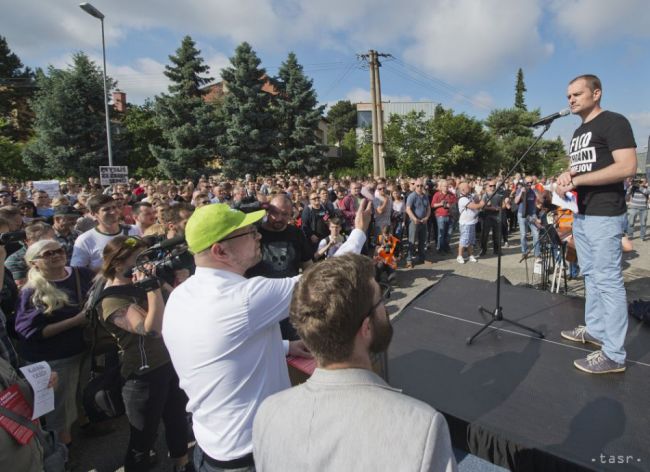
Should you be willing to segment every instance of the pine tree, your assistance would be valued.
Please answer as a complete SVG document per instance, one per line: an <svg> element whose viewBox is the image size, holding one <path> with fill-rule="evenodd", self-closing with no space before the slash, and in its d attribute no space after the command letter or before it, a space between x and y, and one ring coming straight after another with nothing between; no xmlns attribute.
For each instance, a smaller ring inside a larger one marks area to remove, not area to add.
<svg viewBox="0 0 650 472"><path fill-rule="evenodd" d="M15 141L24 141L30 136L33 119L33 115L28 103L32 96L35 89L34 74L28 67L24 67L18 56L10 50L5 37L0 36L0 116L5 122L0 131L0 135Z"/></svg>
<svg viewBox="0 0 650 472"><path fill-rule="evenodd" d="M42 176L56 176L75 175L86 177L98 174L98 166L107 164L107 144L105 123L103 77L102 70L83 53L78 53L73 56L73 63L66 71L49 66L47 74L39 72L36 78L38 89L31 104L35 114L34 128L35 138L29 142L24 151L24 158L30 169ZM116 165L120 164L120 135L114 132L113 148L116 156ZM108 77L108 90L115 86L114 82Z"/></svg>
<svg viewBox="0 0 650 472"><path fill-rule="evenodd" d="M155 104L156 125L162 130L164 144L151 144L149 148L158 161L161 170L170 178L197 177L205 172L211 160L215 159L216 151L215 140L219 129L214 106L203 99L202 87L214 79L204 76L209 70L190 36L185 36L175 56L168 56L173 65L166 66L165 74L173 82L168 88L169 93L156 97Z"/></svg>
<svg viewBox="0 0 650 472"><path fill-rule="evenodd" d="M526 111L527 109L525 101L524 95L527 90L524 81L523 69L519 68L517 74L517 80L515 90L516 91L515 98L515 108Z"/></svg>
<svg viewBox="0 0 650 472"><path fill-rule="evenodd" d="M273 159L274 170L295 173L313 174L324 167L325 159L323 153L325 146L318 144L316 132L325 106L317 106L317 99L316 94L312 86L313 82L304 75L303 68L298 62L296 55L292 52L281 66L278 73L278 85L280 92L276 98L273 107L278 125L278 149L277 158Z"/></svg>
<svg viewBox="0 0 650 472"><path fill-rule="evenodd" d="M262 88L268 80L264 69L260 67L261 61L248 43L244 42L237 47L234 56L230 59L232 67L222 69L222 76L227 90L220 113L225 131L219 138L219 147L225 173L230 177L241 176L248 173L255 175L267 173L272 170L272 161L275 156L275 147L277 140L277 129L271 106L272 95Z"/></svg>

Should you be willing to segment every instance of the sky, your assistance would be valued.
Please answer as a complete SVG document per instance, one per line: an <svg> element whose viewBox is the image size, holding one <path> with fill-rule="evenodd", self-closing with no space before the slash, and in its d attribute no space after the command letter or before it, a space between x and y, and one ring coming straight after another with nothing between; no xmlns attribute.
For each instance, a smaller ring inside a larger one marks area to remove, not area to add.
<svg viewBox="0 0 650 472"><path fill-rule="evenodd" d="M650 9L646 0L223 0L92 0L92 4L105 15L107 72L127 94L127 100L135 104L166 91L169 82L162 71L186 34L194 39L216 82L240 41L250 42L269 74L274 75L291 50L296 53L307 75L312 78L320 103L330 105L340 100L369 101L369 73L357 56L373 49L393 56L382 61L381 72L383 101L431 101L482 120L495 108L513 107L516 69L523 68L528 109L539 109L543 117L567 107L566 89L569 79L586 72L598 75L603 83L602 107L625 115L631 122L639 150L646 149L650 132L650 89L647 85L650 68ZM80 9L78 0L0 0L0 35L6 36L9 46L28 67L67 67L74 52L83 51L101 66L102 55L100 22ZM561 137L565 145L580 121L575 115L557 119L545 137Z"/></svg>

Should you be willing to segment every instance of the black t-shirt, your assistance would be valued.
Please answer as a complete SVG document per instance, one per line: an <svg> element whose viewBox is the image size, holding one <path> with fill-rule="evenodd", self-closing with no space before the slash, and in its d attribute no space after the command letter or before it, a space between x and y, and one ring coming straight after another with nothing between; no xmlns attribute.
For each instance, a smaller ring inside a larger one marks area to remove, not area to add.
<svg viewBox="0 0 650 472"><path fill-rule="evenodd" d="M574 133L570 148L570 168L580 174L596 171L604 168L614 163L612 151L628 148L637 148L629 121L622 115L608 111L603 111L592 120L581 125ZM579 186L577 190L578 194L578 207L581 214L600 216L616 216L626 213L625 194L623 182L596 186Z"/></svg>
<svg viewBox="0 0 650 472"><path fill-rule="evenodd" d="M275 278L292 277L298 275L302 263L313 259L313 250L302 231L297 227L290 225L285 230L277 232L266 229L263 226L258 229L262 237L261 241L262 261L246 272L246 277L261 276Z"/></svg>

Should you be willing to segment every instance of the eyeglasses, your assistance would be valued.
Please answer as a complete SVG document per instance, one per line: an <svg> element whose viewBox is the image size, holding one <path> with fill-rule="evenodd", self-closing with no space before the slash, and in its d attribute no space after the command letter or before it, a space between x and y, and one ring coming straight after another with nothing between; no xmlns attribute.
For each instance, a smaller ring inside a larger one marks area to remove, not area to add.
<svg viewBox="0 0 650 472"><path fill-rule="evenodd" d="M60 255L62 256L66 254L65 248L61 247L60 248L51 250L44 251L37 257L34 259L42 259L51 258L55 256Z"/></svg>
<svg viewBox="0 0 650 472"><path fill-rule="evenodd" d="M490 188L491 187L495 187L495 185L489 185L486 187Z"/></svg>
<svg viewBox="0 0 650 472"><path fill-rule="evenodd" d="M220 243L229 240L249 235L249 234L253 234L254 237L256 237L258 233L257 228L253 228L253 229L247 232L239 234L240 235L230 236L222 239L218 241L215 241Z"/></svg>
<svg viewBox="0 0 650 472"><path fill-rule="evenodd" d="M382 293L380 300L372 306L366 315L362 318L361 323L367 318L370 317L381 304L385 304L390 298L391 292L391 288L388 284L380 284L381 293Z"/></svg>

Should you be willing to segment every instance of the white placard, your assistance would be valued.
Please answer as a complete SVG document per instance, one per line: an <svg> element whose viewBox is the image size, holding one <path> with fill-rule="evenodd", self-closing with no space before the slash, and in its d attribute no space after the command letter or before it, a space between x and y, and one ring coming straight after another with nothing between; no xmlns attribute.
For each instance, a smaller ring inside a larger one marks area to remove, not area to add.
<svg viewBox="0 0 650 472"><path fill-rule="evenodd" d="M128 184L128 166L99 166L100 177L100 181L101 185L110 185L114 184L123 183Z"/></svg>
<svg viewBox="0 0 650 472"><path fill-rule="evenodd" d="M51 368L47 362L43 361L38 363L33 364L20 368L24 376L34 391L34 403L32 420L37 418L49 412L54 410L54 389L48 386L51 375Z"/></svg>
<svg viewBox="0 0 650 472"><path fill-rule="evenodd" d="M37 190L42 190L46 192L51 199L60 197L60 188L59 181L55 180L45 180L43 181L33 181L34 189Z"/></svg>

